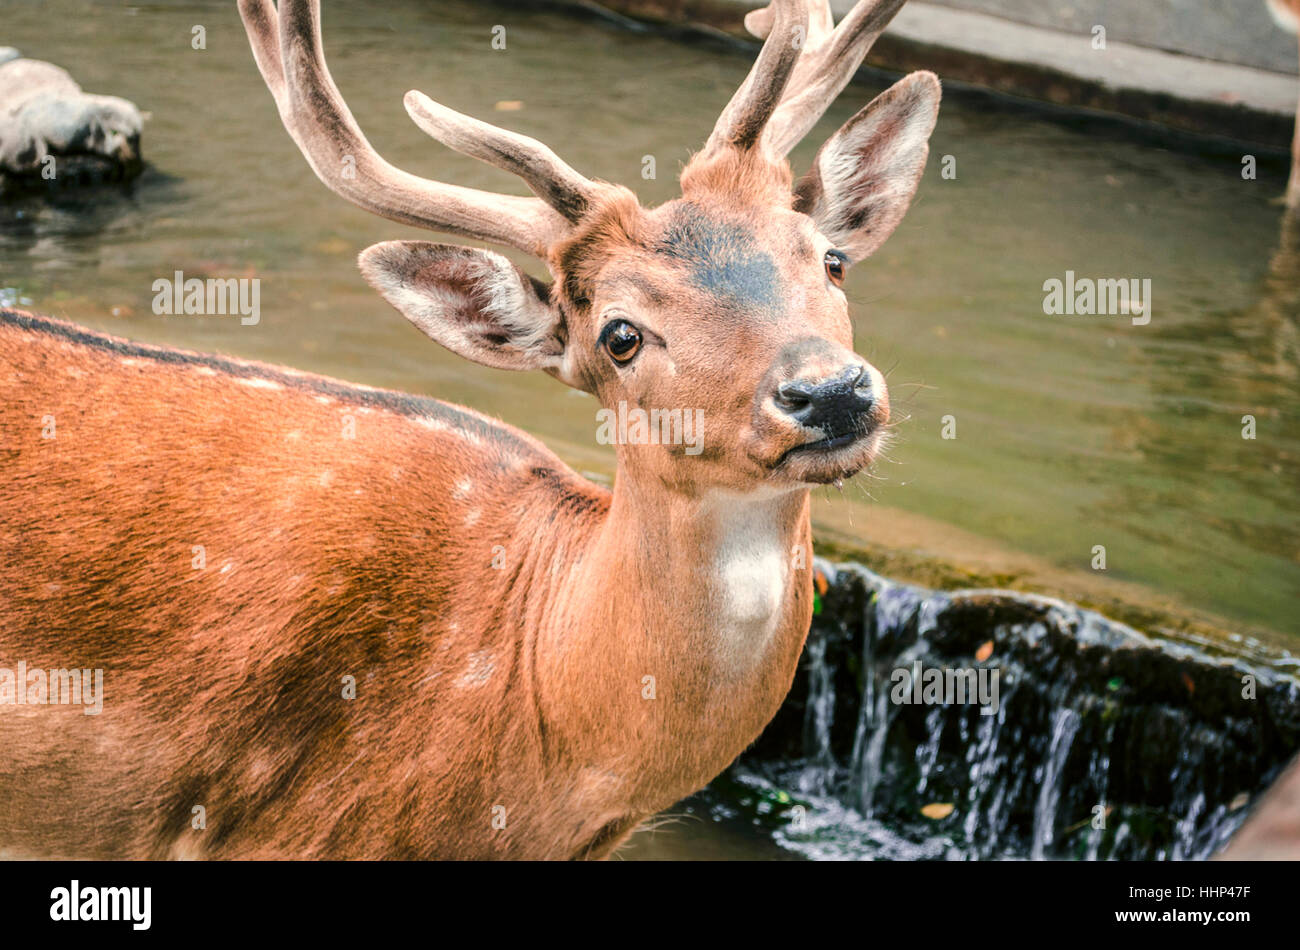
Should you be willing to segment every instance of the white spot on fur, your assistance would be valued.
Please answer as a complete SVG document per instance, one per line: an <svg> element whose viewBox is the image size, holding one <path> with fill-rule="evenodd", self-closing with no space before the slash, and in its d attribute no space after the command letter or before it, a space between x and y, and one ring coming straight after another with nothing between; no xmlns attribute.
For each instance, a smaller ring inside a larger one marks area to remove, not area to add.
<svg viewBox="0 0 1300 950"><path fill-rule="evenodd" d="M451 496L454 500L461 500L467 497L472 489L472 481L468 478L463 477L457 480Z"/></svg>
<svg viewBox="0 0 1300 950"><path fill-rule="evenodd" d="M477 508L474 508L465 516L464 523L466 527L472 527L478 522L481 516L481 510Z"/></svg>
<svg viewBox="0 0 1300 950"><path fill-rule="evenodd" d="M169 850L169 859L176 861L195 861L202 860L206 857L202 845L197 835L187 834L172 844Z"/></svg>
<svg viewBox="0 0 1300 950"><path fill-rule="evenodd" d="M471 653L468 657L465 671L453 682L457 688L471 688L484 685L491 677L495 669L495 655L488 649Z"/></svg>
<svg viewBox="0 0 1300 950"><path fill-rule="evenodd" d="M274 390L279 390L283 388L279 383L269 380L257 378L250 378L238 380L241 384L254 388Z"/></svg>
<svg viewBox="0 0 1300 950"><path fill-rule="evenodd" d="M247 775L251 783L259 783L273 774L276 760L268 753L262 752L254 755L248 765L247 770Z"/></svg>

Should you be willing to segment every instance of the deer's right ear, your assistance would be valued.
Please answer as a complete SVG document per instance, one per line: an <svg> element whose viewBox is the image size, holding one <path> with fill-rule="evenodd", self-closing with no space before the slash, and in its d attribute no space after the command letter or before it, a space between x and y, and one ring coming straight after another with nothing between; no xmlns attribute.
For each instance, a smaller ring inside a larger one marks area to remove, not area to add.
<svg viewBox="0 0 1300 950"><path fill-rule="evenodd" d="M371 246L358 256L363 276L387 301L430 338L471 361L496 368L515 370L544 369L565 382L563 317L550 301L546 285L528 276L506 258L491 251L417 241L390 241Z"/></svg>

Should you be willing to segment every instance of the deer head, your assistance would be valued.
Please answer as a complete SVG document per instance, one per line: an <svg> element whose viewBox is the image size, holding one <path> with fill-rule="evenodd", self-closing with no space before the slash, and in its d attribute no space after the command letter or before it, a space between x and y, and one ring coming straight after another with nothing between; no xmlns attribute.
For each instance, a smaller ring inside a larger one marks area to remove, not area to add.
<svg viewBox="0 0 1300 950"><path fill-rule="evenodd" d="M549 285L529 277L499 253L414 240L379 243L360 254L361 273L396 309L433 340L470 360L502 369L541 370L598 398L604 406L700 410L703 454L687 458L682 445L628 445L619 447L621 469L683 491L793 489L849 477L871 463L890 413L882 374L853 352L852 330L842 286L848 268L872 253L898 225L922 176L941 95L932 73L912 73L872 101L825 142L807 173L795 181L786 157L839 93L904 0L863 0L835 27L827 0L777 0L746 18L748 29L766 40L750 72L681 176L681 198L647 209L624 187L583 177L539 142L454 112L415 91L405 95L405 108L419 127L446 146L519 175L534 197L497 195L418 178L390 165L366 142L323 62L317 2L239 0L255 56L288 130L323 183L362 208L403 223L512 246L542 259L553 278Z"/></svg>

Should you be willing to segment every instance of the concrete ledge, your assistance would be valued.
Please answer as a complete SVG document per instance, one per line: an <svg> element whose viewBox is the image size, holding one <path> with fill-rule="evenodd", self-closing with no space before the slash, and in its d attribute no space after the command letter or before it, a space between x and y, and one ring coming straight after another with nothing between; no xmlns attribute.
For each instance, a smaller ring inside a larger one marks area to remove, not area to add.
<svg viewBox="0 0 1300 950"><path fill-rule="evenodd" d="M1294 76L1108 41L1104 50L1093 50L1091 35L1070 34L1003 20L988 15L911 2L899 14L878 46L885 45L878 55L904 63L910 53L930 56L929 69L1001 92L1062 105L1086 107L1195 132L1229 137L1289 148L1300 85ZM920 68L922 63L914 61L905 68Z"/></svg>
<svg viewBox="0 0 1300 950"><path fill-rule="evenodd" d="M1111 41L1104 50L1093 49L1091 34L1068 33L914 0L903 9L873 49L866 66L896 72L931 68L945 81L969 84L1001 94L1058 106L1080 108L1153 123L1184 132L1255 143L1280 150L1290 146L1300 85L1295 76ZM633 18L757 44L743 28L744 13L764 4L747 0L604 0L600 4L585 0L578 5ZM838 16L852 6L852 0L831 0Z"/></svg>

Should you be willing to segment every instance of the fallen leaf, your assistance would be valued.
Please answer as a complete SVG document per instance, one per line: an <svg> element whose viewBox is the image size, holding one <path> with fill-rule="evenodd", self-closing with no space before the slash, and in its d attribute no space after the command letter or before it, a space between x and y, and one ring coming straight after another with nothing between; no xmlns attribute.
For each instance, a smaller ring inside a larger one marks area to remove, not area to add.
<svg viewBox="0 0 1300 950"><path fill-rule="evenodd" d="M1194 695L1195 689L1194 682L1188 673L1184 672L1182 675L1182 679L1190 694Z"/></svg>
<svg viewBox="0 0 1300 950"><path fill-rule="evenodd" d="M1246 792L1241 792L1234 797L1229 805L1229 811L1236 811L1244 807L1249 803L1250 795Z"/></svg>
<svg viewBox="0 0 1300 950"><path fill-rule="evenodd" d="M818 593L824 597L828 590L828 582L823 573L819 570L815 570L814 575L815 586Z"/></svg>
<svg viewBox="0 0 1300 950"><path fill-rule="evenodd" d="M941 820L949 816L954 810L954 803L936 803L928 804L921 808L921 814L926 817L933 820Z"/></svg>
<svg viewBox="0 0 1300 950"><path fill-rule="evenodd" d="M994 642L990 640L980 646L975 653L975 657L976 661L982 663L988 660L992 655L994 651Z"/></svg>

